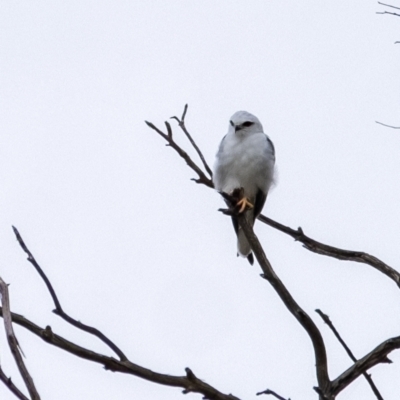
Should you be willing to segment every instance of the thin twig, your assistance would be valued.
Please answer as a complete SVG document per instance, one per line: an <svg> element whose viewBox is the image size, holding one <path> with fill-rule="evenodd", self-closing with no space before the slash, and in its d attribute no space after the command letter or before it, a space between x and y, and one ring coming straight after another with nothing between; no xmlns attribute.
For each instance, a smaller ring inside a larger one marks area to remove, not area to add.
<svg viewBox="0 0 400 400"><path fill-rule="evenodd" d="M394 129L400 129L400 127L398 127L382 123L378 121L375 121L376 123L384 126L387 127ZM394 42L397 43L399 42Z"/></svg>
<svg viewBox="0 0 400 400"><path fill-rule="evenodd" d="M400 17L400 14L395 13L386 11L382 11L384 12L376 12L376 14L386 14Z"/></svg>
<svg viewBox="0 0 400 400"><path fill-rule="evenodd" d="M327 364L326 350L322 336L316 325L309 316L297 303L276 274L267 258L261 245L251 226L247 220L245 214L238 214L238 221L244 232L246 237L250 244L251 248L254 253L263 272L263 276L273 287L287 308L298 321L305 330L311 340L314 350L316 368L316 372L319 388L323 394L329 393L331 384L329 378Z"/></svg>
<svg viewBox="0 0 400 400"><path fill-rule="evenodd" d="M272 395L278 399L281 400L290 400L290 398L286 399L275 392L269 389L264 390L266 391L259 392L255 395L258 395L256 396L264 394L268 395Z"/></svg>
<svg viewBox="0 0 400 400"><path fill-rule="evenodd" d="M228 395L223 393L196 377L194 373L188 368L186 370L186 376L174 376L166 374L162 374L140 366L128 360L120 360L89 350L74 343L54 333L49 325L44 329L22 316L15 313L11 313L13 322L23 327L39 337L46 342L76 356L102 365L106 370L133 375L151 382L173 387L179 387L183 389L185 393L199 393L203 395L204 399L217 400L240 400L231 394ZM0 316L3 316L3 311L0 307Z"/></svg>
<svg viewBox="0 0 400 400"><path fill-rule="evenodd" d="M197 183L203 184L211 188L214 187L211 179L209 179L201 169L179 145L177 145L173 139L172 135L166 134L155 126L155 125L150 122L146 121L144 122L152 129L156 131L159 135L165 139L168 143L167 145L171 147L178 153L180 157L184 159L189 167L198 174L199 178L197 179L191 179Z"/></svg>
<svg viewBox="0 0 400 400"><path fill-rule="evenodd" d="M52 311L59 316L72 325L78 328L97 337L113 350L117 354L121 361L128 359L123 352L108 338L100 331L97 329L88 325L84 324L65 313L61 306L60 302L50 281L26 245L21 236L18 230L13 225L13 230L16 236L18 242L23 250L28 256L28 260L34 267L41 277L45 283L47 288L49 291L55 305L56 309Z"/></svg>
<svg viewBox="0 0 400 400"><path fill-rule="evenodd" d="M22 357L18 341L14 332L12 324L12 318L10 308L10 304L7 284L0 278L0 289L2 308L4 310L3 317L5 329L9 346L12 354L16 362L17 366L27 388L32 400L40 400L40 396L35 387L33 380L26 367Z"/></svg>
<svg viewBox="0 0 400 400"><path fill-rule="evenodd" d="M352 360L353 362L357 362L356 358L350 349L344 341L334 326L328 315L324 314L320 309L317 309L316 312L320 315L323 320L328 326L332 331L335 336L342 345L349 356ZM379 400L384 400L378 389L372 379L371 375L364 371L363 375L369 384L373 392L377 398Z"/></svg>
<svg viewBox="0 0 400 400"><path fill-rule="evenodd" d="M29 400L15 385L12 381L11 378L7 377L7 376L2 369L0 364L0 379L16 397L21 400Z"/></svg>
<svg viewBox="0 0 400 400"><path fill-rule="evenodd" d="M171 119L175 119L178 122L179 126L185 134L194 148L201 160L205 169L211 178L212 178L212 172L205 159L201 151L197 145L188 131L185 125L185 117L188 109L188 105L186 104L184 108L184 110L181 119L180 119L175 116L171 117Z"/></svg>
<svg viewBox="0 0 400 400"><path fill-rule="evenodd" d="M378 4L392 8L400 10L400 7L398 7L391 5L383 3L378 1Z"/></svg>

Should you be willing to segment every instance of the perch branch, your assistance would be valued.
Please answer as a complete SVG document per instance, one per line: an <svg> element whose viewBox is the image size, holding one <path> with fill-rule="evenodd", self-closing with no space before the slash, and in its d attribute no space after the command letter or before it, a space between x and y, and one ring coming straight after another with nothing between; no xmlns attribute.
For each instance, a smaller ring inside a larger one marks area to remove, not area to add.
<svg viewBox="0 0 400 400"><path fill-rule="evenodd" d="M82 330L95 336L105 343L108 346L117 354L121 361L128 359L123 352L108 338L101 332L97 329L88 325L84 324L65 313L61 306L61 304L52 285L50 281L26 245L21 236L18 230L13 226L13 230L16 236L18 242L23 250L28 256L28 260L34 267L41 277L45 283L47 288L49 291L54 303L56 308L53 312L75 327Z"/></svg>
<svg viewBox="0 0 400 400"><path fill-rule="evenodd" d="M123 360L119 360L87 349L76 344L54 333L50 327L42 328L19 314L11 313L13 322L23 327L39 337L44 341L78 357L103 365L106 370L133 375L151 382L168 386L183 388L184 393L199 393L203 395L204 399L215 400L239 400L236 396L224 394L208 384L197 378L193 372L188 368L186 368L186 376L175 376L158 373L133 363L127 359ZM0 316L3 316L3 309L0 307Z"/></svg>
<svg viewBox="0 0 400 400"><path fill-rule="evenodd" d="M276 274L267 258L261 245L251 226L247 220L245 214L238 214L238 221L244 232L263 272L263 278L268 280L287 308L306 331L313 345L316 365L316 371L317 379L320 391L325 395L329 393L331 384L328 373L326 350L322 336L316 325L309 316L297 303Z"/></svg>
<svg viewBox="0 0 400 400"><path fill-rule="evenodd" d="M0 277L0 289L2 308L4 311L3 317L5 329L6 334L8 343L12 354L16 362L19 371L22 377L30 395L32 400L40 400L40 396L35 387L33 380L28 371L23 360L20 347L12 326L12 320L10 308L10 304L7 284Z"/></svg>
<svg viewBox="0 0 400 400"><path fill-rule="evenodd" d="M357 362L356 358L350 349L344 341L334 326L328 315L324 314L321 310L317 309L318 310L314 310L317 312L332 331L335 336L342 345L349 356L352 360L353 362ZM364 371L363 375L369 384L373 392L377 398L379 400L383 400L383 398L375 384L372 379L371 375Z"/></svg>
<svg viewBox="0 0 400 400"><path fill-rule="evenodd" d="M261 214L258 219L262 222L292 237L297 241L301 242L307 250L311 251L318 254L335 258L340 260L344 260L362 263L369 265L386 275L396 283L400 288L400 273L377 258L364 252L347 250L341 249L321 243L305 235L301 228L295 230L271 219ZM212 180L208 178L202 170L197 166L186 152L178 145L173 141L171 128L167 129L169 134L166 134L151 123L146 121L147 125L165 139L168 143L186 162L189 167L198 174L199 179L193 179L198 183L204 184L208 187L213 188ZM181 120L185 117L185 109Z"/></svg>

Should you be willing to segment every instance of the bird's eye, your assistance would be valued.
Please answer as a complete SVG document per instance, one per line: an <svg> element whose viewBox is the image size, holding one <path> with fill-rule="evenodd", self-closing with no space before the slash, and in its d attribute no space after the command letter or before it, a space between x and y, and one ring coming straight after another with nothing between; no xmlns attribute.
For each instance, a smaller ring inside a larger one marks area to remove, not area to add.
<svg viewBox="0 0 400 400"><path fill-rule="evenodd" d="M231 126L234 126L234 124L230 119L230 122Z"/></svg>
<svg viewBox="0 0 400 400"><path fill-rule="evenodd" d="M254 123L255 122L247 121L242 124L244 127L249 127L253 125Z"/></svg>

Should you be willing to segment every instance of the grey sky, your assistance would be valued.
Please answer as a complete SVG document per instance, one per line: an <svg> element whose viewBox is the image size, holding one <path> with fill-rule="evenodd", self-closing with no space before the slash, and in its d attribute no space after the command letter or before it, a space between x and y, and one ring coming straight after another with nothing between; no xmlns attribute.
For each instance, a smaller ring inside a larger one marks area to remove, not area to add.
<svg viewBox="0 0 400 400"><path fill-rule="evenodd" d="M268 387L293 400L316 398L311 386L316 384L313 355L308 337L260 275L259 267L236 257L236 242L230 221L216 211L223 203L217 194L188 180L195 175L144 123L145 119L161 126L168 117L181 113L185 102L190 104L186 123L210 164L234 111L244 109L256 115L275 144L278 170L278 185L270 194L263 213L296 229L299 225L312 237L338 247L368 251L399 270L400 132L374 124L376 120L399 126L399 47L399 18L374 13L382 8L374 1L169 1L81 1L2 2L0 6L1 60L0 213L0 275L10 286L12 309L78 343L111 354L99 341L75 330L51 313L53 305L43 284L16 243L10 227L15 224L54 284L66 312L102 330L122 348L133 362L163 373L182 374L188 365L201 378L223 391L248 399ZM327 346L331 379L352 363L313 310L319 307L330 316L356 355L360 358L385 339L399 334L400 311L399 292L394 283L368 266L329 259L309 253L287 236L259 223L255 228L278 275L320 328ZM115 374L49 346L17 326L16 331L42 399L183 399L179 389L158 386L133 377ZM371 373L385 400L397 399L400 355L392 353L394 364L375 367ZM3 332L0 328L0 356L2 367L22 387ZM340 400L375 398L362 378L339 396ZM0 398L13 399L12 395L0 384ZM183 136L177 140L189 148Z"/></svg>

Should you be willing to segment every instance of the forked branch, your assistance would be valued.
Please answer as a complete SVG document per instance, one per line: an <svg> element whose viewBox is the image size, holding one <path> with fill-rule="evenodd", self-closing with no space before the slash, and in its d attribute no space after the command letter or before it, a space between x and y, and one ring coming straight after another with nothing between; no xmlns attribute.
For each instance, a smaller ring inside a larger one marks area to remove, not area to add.
<svg viewBox="0 0 400 400"><path fill-rule="evenodd" d="M174 376L166 374L162 374L140 366L128 360L120 360L89 350L74 343L54 333L50 327L42 328L26 318L16 313L11 313L12 321L17 324L25 328L46 342L67 352L81 358L100 364L107 370L133 375L151 382L163 385L182 388L184 393L198 393L202 394L204 399L215 400L239 400L236 396L224 394L198 378L194 374L189 368L186 368L186 376ZM0 316L3 316L4 309L0 308Z"/></svg>
<svg viewBox="0 0 400 400"><path fill-rule="evenodd" d="M325 323L326 323L340 343L344 348L346 352L352 360L353 362L357 362L356 358L348 346L344 341L341 336L337 330L334 326L328 315L324 314L321 310L317 309L318 310L315 310L321 317ZM372 379L371 375L366 372L363 372L363 375L367 381L378 400L384 400L378 389Z"/></svg>
<svg viewBox="0 0 400 400"><path fill-rule="evenodd" d="M318 254L338 259L362 263L369 265L387 276L391 279L400 287L400 273L377 258L364 252L341 249L336 247L330 246L306 236L301 228L295 229L286 226L263 215L261 215L257 218L262 222L292 237L297 241L301 242L307 250L311 251ZM212 180L207 177L205 173L201 169L191 158L173 139L172 130L168 122L165 123L167 127L167 133L165 133L151 123L146 121L147 125L167 141L169 146L173 148L186 162L189 167L198 174L199 178L193 181L203 184L210 188L214 187ZM186 104L184 110L181 120L175 117L179 121L184 120L188 107ZM195 143L191 136L191 142Z"/></svg>
<svg viewBox="0 0 400 400"><path fill-rule="evenodd" d="M312 343L314 351L316 369L316 373L318 384L318 391L322 393L325 397L320 396L322 400L325 398L331 400L331 397L326 396L330 393L330 388L331 384L329 378L327 364L326 350L322 336L316 325L305 311L299 306L290 293L276 274L271 265L260 243L251 226L247 220L245 214L242 213L237 216L240 225L263 272L262 277L270 283L281 299L287 308L297 320L307 333Z"/></svg>
<svg viewBox="0 0 400 400"><path fill-rule="evenodd" d="M68 315L62 308L60 302L52 285L50 281L36 260L31 252L26 245L22 237L17 229L13 225L13 230L16 236L18 242L23 250L28 256L28 260L34 267L38 273L45 283L47 288L49 291L54 303L56 308L53 312L75 327L82 330L95 336L105 343L109 347L118 355L121 361L128 359L123 352L108 338L101 332L97 329L88 325L84 324Z"/></svg>

